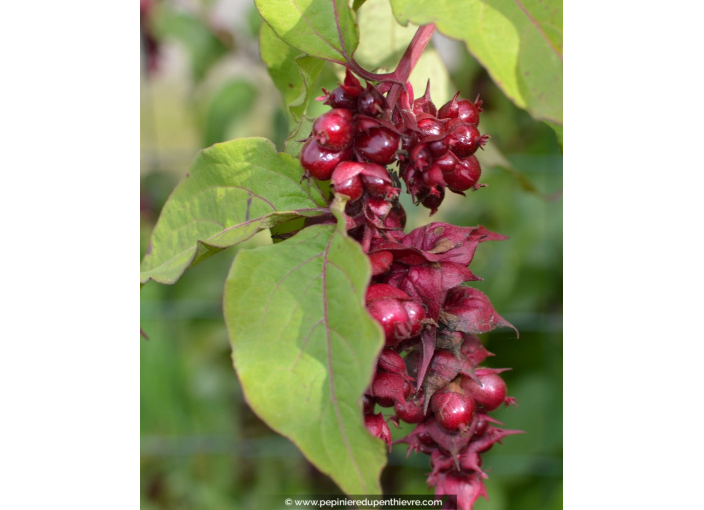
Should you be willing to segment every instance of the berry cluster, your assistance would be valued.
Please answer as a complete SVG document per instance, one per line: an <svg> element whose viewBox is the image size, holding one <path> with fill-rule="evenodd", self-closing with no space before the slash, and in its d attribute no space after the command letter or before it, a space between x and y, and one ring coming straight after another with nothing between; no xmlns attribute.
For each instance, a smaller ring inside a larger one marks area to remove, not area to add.
<svg viewBox="0 0 704 510"><path fill-rule="evenodd" d="M499 374L506 369L494 369L478 366L491 354L484 348L477 335L501 326L512 326L496 312L483 292L462 283L479 279L467 268L479 243L489 240L501 240L506 238L480 227L461 227L435 222L394 240L373 240L369 254L374 275L366 295L366 305L370 315L382 325L385 336L385 347L378 359L375 378L364 396L365 422L370 433L386 441L391 448L390 431L381 414L374 414L374 404L395 410L390 420L398 426L400 421L417 425L413 432L397 442L410 444L409 451L419 451L430 455L432 471L428 479L429 485L436 487L436 494L457 494L460 509L470 509L477 498L485 492L480 455L506 436L520 431L500 429L488 414L503 404L515 403L514 399L506 396L506 386Z"/></svg>
<svg viewBox="0 0 704 510"><path fill-rule="evenodd" d="M431 210L431 215L435 213L445 196L445 188L464 196L464 191L485 186L478 183L481 172L481 166L474 154L479 148L483 148L489 136L480 134L478 127L482 101L478 99L473 103L465 99L457 100L459 93L452 99L438 110L431 100L428 83L424 96L413 100L413 90L409 86L400 98L401 107L412 111L412 115L399 115L404 121L403 153L399 155L400 164L399 169L401 177L406 183L408 192L413 196L416 203L420 203Z"/></svg>
<svg viewBox="0 0 704 510"><path fill-rule="evenodd" d="M363 407L365 424L370 433L392 445L391 433L383 413L375 413L375 406L394 409L395 414L387 418L398 426L400 421L418 425L411 434L396 442L409 444L409 450L430 454L432 471L427 482L436 488L436 494L457 494L460 509L469 510L484 489L480 455L506 436L520 432L497 428L487 413L516 401L506 395L506 385L499 375L503 370L478 366L490 355L476 335L510 324L496 312L485 294L464 284L481 279L467 269L480 242L507 239L482 227L458 227L438 221L404 234L406 215L398 200L400 181L386 166L398 161L398 173L415 201L436 212L447 188L460 194L469 189L479 189L480 166L473 154L488 139L477 131L481 102L453 99L437 110L428 93L414 101L410 83L399 95L397 104L388 104L384 86L363 85L348 72L343 84L320 98L333 108L315 120L310 137L301 150L300 160L308 178L330 181L335 194L348 196L345 211L348 234L360 242L370 261L373 278L365 296L368 313L384 328L385 346L378 359L374 378L364 395ZM308 219L306 224L335 222L331 214Z"/></svg>

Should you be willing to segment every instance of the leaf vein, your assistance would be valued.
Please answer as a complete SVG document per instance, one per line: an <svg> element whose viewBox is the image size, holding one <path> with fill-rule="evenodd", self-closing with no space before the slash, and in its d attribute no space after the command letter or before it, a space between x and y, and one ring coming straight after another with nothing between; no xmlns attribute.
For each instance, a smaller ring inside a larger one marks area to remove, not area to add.
<svg viewBox="0 0 704 510"><path fill-rule="evenodd" d="M328 359L329 376L331 393L331 401L338 421L339 429L349 457L363 487L366 494L367 491L366 483L351 449L344 424L338 404L335 392L334 374L332 363L332 346L330 336L330 327L328 314L327 291L327 268L329 251L333 240L337 234L333 233L328 242L324 251L322 274L323 278L323 307L326 335Z"/></svg>
<svg viewBox="0 0 704 510"><path fill-rule="evenodd" d="M337 48L320 34L314 27L307 17L304 16L303 13L298 5L294 0L292 3L296 8L301 16L302 19L307 23L310 28L319 38L333 49L338 53L344 58L346 59L345 55ZM344 65L343 61L339 63Z"/></svg>
<svg viewBox="0 0 704 510"><path fill-rule="evenodd" d="M563 61L562 53L560 53L553 43L547 36L547 35L537 21L523 5L520 0L514 0L518 6L524 13L528 18L531 23L535 26L538 31L558 57Z"/></svg>

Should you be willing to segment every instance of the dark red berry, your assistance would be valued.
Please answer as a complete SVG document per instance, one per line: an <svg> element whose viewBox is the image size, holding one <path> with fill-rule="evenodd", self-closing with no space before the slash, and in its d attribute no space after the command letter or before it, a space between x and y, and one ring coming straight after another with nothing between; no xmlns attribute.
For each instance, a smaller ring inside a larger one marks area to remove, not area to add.
<svg viewBox="0 0 704 510"><path fill-rule="evenodd" d="M426 87L424 95L413 102L412 109L414 115L419 115L423 113L429 114L433 116L437 116L437 108L431 100L430 93L430 83L428 80Z"/></svg>
<svg viewBox="0 0 704 510"><path fill-rule="evenodd" d="M421 136L418 132L414 131L410 131L402 136L402 140L401 147L404 151L409 151L416 146L419 142Z"/></svg>
<svg viewBox="0 0 704 510"><path fill-rule="evenodd" d="M337 87L328 95L327 100L327 104L334 108L340 108L352 110L356 109L357 97L358 96L354 96L345 91L342 87Z"/></svg>
<svg viewBox="0 0 704 510"><path fill-rule="evenodd" d="M422 326L421 322L425 317L425 311L421 305L413 302L408 294L388 284L373 284L367 290L366 298L367 308L371 316L381 324L384 330L387 345L392 347L402 340L418 335Z"/></svg>
<svg viewBox="0 0 704 510"><path fill-rule="evenodd" d="M468 124L475 126L479 125L480 112L482 111L480 107L482 101L477 101L477 103L473 103L466 99L457 100L457 95L451 101L442 106L438 112L438 117L441 119L457 119Z"/></svg>
<svg viewBox="0 0 704 510"><path fill-rule="evenodd" d="M424 402L422 398L419 402L408 402L404 405L400 403L395 403L394 409L398 417L403 421L407 423L419 423L425 420L429 414L429 411L424 412Z"/></svg>
<svg viewBox="0 0 704 510"><path fill-rule="evenodd" d="M463 379L462 384L462 389L475 400L477 407L485 411L491 411L496 409L505 401L507 388L505 383L499 375L493 374L487 374L478 376L481 385L471 379Z"/></svg>
<svg viewBox="0 0 704 510"><path fill-rule="evenodd" d="M397 194L397 188L394 189L393 182L389 176L388 171L383 166L372 163L365 164L365 169L360 175L363 184L365 188L372 197L383 198L389 197Z"/></svg>
<svg viewBox="0 0 704 510"><path fill-rule="evenodd" d="M480 164L475 156L469 156L468 158L459 161L451 172L443 173L444 179L448 187L454 191L465 191L476 185L481 175L481 168Z"/></svg>
<svg viewBox="0 0 704 510"><path fill-rule="evenodd" d="M410 337L410 329L408 326L409 319L408 314L401 301L394 299L385 299L372 302L367 305L367 309L371 316L381 324L385 334L386 341L386 345L390 346L394 346L404 337Z"/></svg>
<svg viewBox="0 0 704 510"><path fill-rule="evenodd" d="M357 106L360 113L371 116L375 116L382 112L385 100L383 96L372 86L368 86L368 88L361 93L358 99Z"/></svg>
<svg viewBox="0 0 704 510"><path fill-rule="evenodd" d="M439 188L439 196L437 195L430 194L423 199L421 203L425 207L431 210L430 214L431 216L436 213L444 198L445 194L444 188Z"/></svg>
<svg viewBox="0 0 704 510"><path fill-rule="evenodd" d="M361 180L358 176L353 176L353 177L339 184L334 185L333 188L336 193L342 194L348 196L350 201L354 201L359 199L363 195L364 191Z"/></svg>
<svg viewBox="0 0 704 510"><path fill-rule="evenodd" d="M386 128L380 127L376 127L357 135L355 139L355 146L358 152L367 160L381 165L387 165L392 163L396 158L396 153L399 147L400 136Z"/></svg>
<svg viewBox="0 0 704 510"><path fill-rule="evenodd" d="M486 415L479 412L475 414L475 418L476 424L474 428L474 436L479 437L483 436L486 432L488 428L489 424Z"/></svg>
<svg viewBox="0 0 704 510"><path fill-rule="evenodd" d="M341 151L332 151L319 146L319 145L313 138L309 139L301 150L300 159L302 166L317 180L325 181L330 179L335 168L338 164L345 160L351 159L353 155L351 147Z"/></svg>
<svg viewBox="0 0 704 510"><path fill-rule="evenodd" d="M448 136L444 138L428 142L428 147L434 159L435 158L440 158L447 154L450 147Z"/></svg>
<svg viewBox="0 0 704 510"><path fill-rule="evenodd" d="M447 173L452 172L459 161L459 160L452 152L448 152L443 156L434 160L434 164L438 166L444 174Z"/></svg>
<svg viewBox="0 0 704 510"><path fill-rule="evenodd" d="M312 131L313 137L320 146L331 150L340 151L350 146L354 138L354 124L352 114L350 110L341 108L335 108L323 114L314 121Z"/></svg>
<svg viewBox="0 0 704 510"><path fill-rule="evenodd" d="M438 119L453 119L457 118L458 108L457 102L457 98L459 95L459 91L453 98L445 104L439 108L437 115Z"/></svg>
<svg viewBox="0 0 704 510"><path fill-rule="evenodd" d="M431 408L438 423L444 428L451 431L457 431L468 427L473 418L475 407L474 400L469 396L449 391L443 392L435 393L431 399Z"/></svg>
<svg viewBox="0 0 704 510"><path fill-rule="evenodd" d="M443 128L441 124L436 120L432 118L424 118L418 121L418 127L426 136L430 136L439 135L443 133Z"/></svg>
<svg viewBox="0 0 704 510"><path fill-rule="evenodd" d="M457 118L461 121L470 124L474 126L478 126L480 117L480 109L478 106L466 99L462 99L457 102Z"/></svg>
<svg viewBox="0 0 704 510"><path fill-rule="evenodd" d="M452 152L459 158L465 158L475 153L482 144L481 142L482 138L480 133L477 128L471 125L462 123L459 121L451 121L448 125L448 129L451 139L450 143Z"/></svg>

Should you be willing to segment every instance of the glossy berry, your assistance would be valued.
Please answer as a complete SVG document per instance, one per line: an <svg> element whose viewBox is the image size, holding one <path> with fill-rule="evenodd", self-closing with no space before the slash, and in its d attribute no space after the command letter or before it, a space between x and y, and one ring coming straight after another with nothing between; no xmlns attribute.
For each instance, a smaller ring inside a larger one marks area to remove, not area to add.
<svg viewBox="0 0 704 510"><path fill-rule="evenodd" d="M479 437L483 436L486 432L488 428L489 424L489 420L488 420L486 415L481 413L477 412L474 419L475 419L476 423L474 427L474 436Z"/></svg>
<svg viewBox="0 0 704 510"><path fill-rule="evenodd" d="M450 391L444 392L435 393L431 399L431 408L438 423L444 428L450 431L457 431L468 427L474 417L475 405L474 399L470 396Z"/></svg>
<svg viewBox="0 0 704 510"><path fill-rule="evenodd" d="M333 188L336 193L342 194L348 196L350 201L354 201L360 199L364 192L364 190L361 179L357 176L353 176L353 177L339 184L334 185Z"/></svg>
<svg viewBox="0 0 704 510"><path fill-rule="evenodd" d="M461 121L470 124L474 126L478 126L480 117L481 110L479 106L473 103L466 99L462 99L457 102L458 111L457 109L457 118Z"/></svg>
<svg viewBox="0 0 704 510"><path fill-rule="evenodd" d="M480 133L477 128L471 125L462 123L458 121L451 121L448 125L449 132L451 137L451 150L458 158L465 158L475 153L482 144L482 138Z"/></svg>
<svg viewBox="0 0 704 510"><path fill-rule="evenodd" d="M373 87L369 86L365 91L361 93L358 99L357 106L359 112L365 115L372 116L376 116L382 112L385 101L383 96Z"/></svg>
<svg viewBox="0 0 704 510"><path fill-rule="evenodd" d="M382 165L390 165L396 158L396 153L399 147L400 140L400 136L387 128L381 127L376 127L357 135L355 139L355 147L358 153L368 161Z"/></svg>
<svg viewBox="0 0 704 510"><path fill-rule="evenodd" d="M354 110L356 108L357 96L352 94L350 90L346 90L342 87L338 87L328 94L326 104L329 104L333 108L342 108L350 110Z"/></svg>
<svg viewBox="0 0 704 510"><path fill-rule="evenodd" d="M339 163L352 157L352 152L351 147L342 151L332 151L321 147L315 140L311 138L306 143L302 149L300 155L301 166L309 172L311 176L318 180L325 181L330 179L335 168Z"/></svg>
<svg viewBox="0 0 704 510"><path fill-rule="evenodd" d="M443 173L444 179L450 189L454 191L465 191L475 186L481 175L481 167L475 155L459 161L451 171Z"/></svg>
<svg viewBox="0 0 704 510"><path fill-rule="evenodd" d="M365 165L365 171L359 175L365 188L371 197L384 198L395 196L399 191L395 188L387 170L380 165L371 163Z"/></svg>
<svg viewBox="0 0 704 510"><path fill-rule="evenodd" d="M422 322L425 317L425 311L421 305L415 302L404 292L390 285L384 284L373 284L368 288L366 296L367 309L371 316L381 324L384 330L387 346L394 346L400 341L419 334L422 327Z"/></svg>
<svg viewBox="0 0 704 510"><path fill-rule="evenodd" d="M458 111L457 100L458 95L459 97L459 91L455 96L455 97L439 108L437 115L439 119L456 119Z"/></svg>
<svg viewBox="0 0 704 510"><path fill-rule="evenodd" d="M410 337L410 328L407 327L409 320L408 314L401 301L391 299L386 300L381 300L370 303L367 308L371 316L381 324L384 330L386 341L386 345L392 346L397 344L404 337Z"/></svg>
<svg viewBox="0 0 704 510"><path fill-rule="evenodd" d="M480 106L481 102L473 103L465 99L456 100L454 97L451 101L442 106L438 112L438 117L442 119L457 119L465 123L475 126L479 125L479 119L481 110Z"/></svg>
<svg viewBox="0 0 704 510"><path fill-rule="evenodd" d="M428 142L428 148L431 154L435 159L440 158L447 154L450 147L450 141L448 137L444 137L440 139Z"/></svg>
<svg viewBox="0 0 704 510"><path fill-rule="evenodd" d="M434 136L442 134L444 130L441 124L436 120L432 118L424 118L418 121L418 128L427 136Z"/></svg>
<svg viewBox="0 0 704 510"><path fill-rule="evenodd" d="M320 146L324 148L336 151L340 151L350 146L354 137L354 124L352 114L350 110L341 108L335 108L323 114L314 121L312 128L312 133L313 137Z"/></svg>
<svg viewBox="0 0 704 510"><path fill-rule="evenodd" d="M485 411L492 411L498 408L505 401L507 388L505 383L499 375L493 374L488 374L484 375L479 375L479 379L481 385L470 379L464 379L462 382L462 389L475 400L477 407Z"/></svg>

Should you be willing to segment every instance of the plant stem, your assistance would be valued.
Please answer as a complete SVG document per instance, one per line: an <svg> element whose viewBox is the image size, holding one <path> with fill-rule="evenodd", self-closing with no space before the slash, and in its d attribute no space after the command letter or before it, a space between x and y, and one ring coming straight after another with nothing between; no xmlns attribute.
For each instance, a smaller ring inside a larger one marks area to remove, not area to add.
<svg viewBox="0 0 704 510"><path fill-rule="evenodd" d="M405 89L405 84L436 29L434 24L420 26L399 62L395 71L391 73L377 74L367 71L364 69L352 59L348 59L350 69L365 80L395 82L391 87L387 96L387 101L390 111L392 111L397 101L401 91Z"/></svg>
<svg viewBox="0 0 704 510"><path fill-rule="evenodd" d="M393 79L403 85L397 83L392 86L387 97L387 102L392 112L402 90L404 89L410 75L431 38L435 28L435 24L429 24L419 27L411 42L406 50L393 74Z"/></svg>

